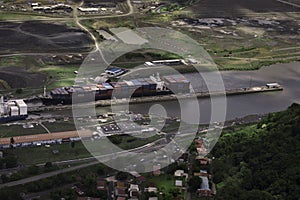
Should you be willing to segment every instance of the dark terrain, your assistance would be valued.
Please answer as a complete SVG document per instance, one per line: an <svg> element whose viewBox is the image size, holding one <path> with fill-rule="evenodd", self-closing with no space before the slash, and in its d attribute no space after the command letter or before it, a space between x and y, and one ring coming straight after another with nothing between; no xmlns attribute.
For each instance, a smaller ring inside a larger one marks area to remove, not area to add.
<svg viewBox="0 0 300 200"><path fill-rule="evenodd" d="M11 23L3 22L0 25L0 54L6 54L20 52L28 52L33 53L37 52L41 53L56 52L79 52L91 50L90 49L92 42L88 35L84 32L78 29L72 28L62 24L45 23L37 22Z"/></svg>
<svg viewBox="0 0 300 200"><path fill-rule="evenodd" d="M240 1L234 0L213 0L215 1L207 0L200 0L197 4L192 6L191 9L202 17L219 17L242 16L248 16L254 13L257 15L257 13L261 13L280 12L284 13L285 12L299 12L300 8L296 8L276 1L277 0L238 0ZM297 0L292 0L295 2Z"/></svg>

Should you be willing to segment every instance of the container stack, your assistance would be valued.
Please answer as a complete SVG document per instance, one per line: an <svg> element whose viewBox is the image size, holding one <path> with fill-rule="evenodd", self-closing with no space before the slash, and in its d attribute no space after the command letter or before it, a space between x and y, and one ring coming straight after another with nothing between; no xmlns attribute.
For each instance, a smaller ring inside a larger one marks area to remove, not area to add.
<svg viewBox="0 0 300 200"><path fill-rule="evenodd" d="M57 88L51 91L51 93L50 93L52 97L57 98L65 99L70 96L70 92L69 94L68 89L71 89L67 87L66 88L64 87L62 88Z"/></svg>
<svg viewBox="0 0 300 200"><path fill-rule="evenodd" d="M190 83L184 76L180 75L171 75L169 76L163 76L163 79L165 83L165 86L174 93L188 93L189 91Z"/></svg>
<svg viewBox="0 0 300 200"><path fill-rule="evenodd" d="M134 88L133 95L131 96L143 96L143 85L139 80L135 79L131 80L132 84L133 82Z"/></svg>

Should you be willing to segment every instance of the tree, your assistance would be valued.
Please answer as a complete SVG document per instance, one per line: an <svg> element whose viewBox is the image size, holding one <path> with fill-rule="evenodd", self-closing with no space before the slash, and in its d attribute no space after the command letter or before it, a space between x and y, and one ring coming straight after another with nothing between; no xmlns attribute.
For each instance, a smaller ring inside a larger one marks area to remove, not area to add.
<svg viewBox="0 0 300 200"><path fill-rule="evenodd" d="M128 177L128 173L120 171L120 173L119 171L116 175L116 179L119 180L126 180Z"/></svg>
<svg viewBox="0 0 300 200"><path fill-rule="evenodd" d="M122 141L122 140L121 136L115 135L108 137L111 142L116 145L120 144Z"/></svg>
<svg viewBox="0 0 300 200"><path fill-rule="evenodd" d="M97 174L101 176L102 175L104 175L104 171L105 173L104 168L102 165L99 165L97 168Z"/></svg>
<svg viewBox="0 0 300 200"><path fill-rule="evenodd" d="M37 175L39 171L39 167L34 165L29 167L28 168L28 173L31 175Z"/></svg>
<svg viewBox="0 0 300 200"><path fill-rule="evenodd" d="M17 159L14 155L9 155L5 157L3 161L7 169L8 168L12 168L17 167L18 164Z"/></svg>
<svg viewBox="0 0 300 200"><path fill-rule="evenodd" d="M14 144L15 142L14 138L12 136L10 139L10 144Z"/></svg>
<svg viewBox="0 0 300 200"><path fill-rule="evenodd" d="M13 143L14 145L15 141L13 137L11 137L10 140L10 148L13 148Z"/></svg>
<svg viewBox="0 0 300 200"><path fill-rule="evenodd" d="M48 169L53 167L53 166L52 162L46 162L44 166L44 167Z"/></svg>
<svg viewBox="0 0 300 200"><path fill-rule="evenodd" d="M198 188L200 188L202 181L202 179L201 178L197 176L193 176L193 177L189 179L188 183L190 192L196 192Z"/></svg>
<svg viewBox="0 0 300 200"><path fill-rule="evenodd" d="M17 94L22 94L23 93L23 89L22 88L18 88L16 91Z"/></svg>

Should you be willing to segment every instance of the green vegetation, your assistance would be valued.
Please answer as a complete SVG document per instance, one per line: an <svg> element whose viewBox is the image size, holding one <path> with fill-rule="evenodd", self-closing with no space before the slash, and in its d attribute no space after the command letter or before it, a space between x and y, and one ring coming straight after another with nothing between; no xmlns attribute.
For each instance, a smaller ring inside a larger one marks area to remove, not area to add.
<svg viewBox="0 0 300 200"><path fill-rule="evenodd" d="M29 20L34 19L34 16L27 14L15 13L0 11L0 19L1 21L8 20L25 20L25 19Z"/></svg>
<svg viewBox="0 0 300 200"><path fill-rule="evenodd" d="M107 172L112 172L113 170L101 164L97 164L83 169L80 169L66 173L47 178L34 182L23 185L13 187L5 188L0 188L0 193L1 199L10 200L17 200L22 199L19 194L20 192L27 193L32 193L51 189L52 191L50 195L50 199L60 199L63 197L71 199L76 199L77 195L75 194L75 190L71 190L69 186L65 188L63 187L67 184L73 185L74 184L82 184L87 187L84 191L87 196L92 197L97 197L102 196L105 200L106 198L107 191L101 191L97 190L96 185L96 178L105 176ZM36 172L34 167L32 167L31 171Z"/></svg>
<svg viewBox="0 0 300 200"><path fill-rule="evenodd" d="M17 159L19 163L27 165L34 165L48 162L63 161L61 160L76 159L90 157L91 157L90 153L86 150L86 148L81 142L77 142L73 149L70 143L53 145L52 146L48 148L43 146L41 147L28 147L12 149L6 149L4 152L15 156ZM60 151L56 154L53 153L53 150L57 150Z"/></svg>
<svg viewBox="0 0 300 200"><path fill-rule="evenodd" d="M297 199L299 194L299 176L300 140L299 136L300 128L300 106L294 103L287 111L271 114L256 125L249 126L239 131L231 133L228 132L222 135L211 154L217 158L213 162L213 180L217 185L217 194L216 199Z"/></svg>
<svg viewBox="0 0 300 200"><path fill-rule="evenodd" d="M9 125L1 124L0 127L0 138L7 137L18 136L25 135L40 134L47 133L47 131L39 124L33 124L34 127L32 128L23 128L23 126L21 125L14 125L16 124ZM45 122L41 123L51 132L54 132L71 131L75 130L75 127L73 122L71 121L57 121L53 122Z"/></svg>
<svg viewBox="0 0 300 200"><path fill-rule="evenodd" d="M76 76L74 73L74 71L78 70L79 67L77 66L70 65L62 66L58 66L48 65L50 66L41 67L39 70L39 72L46 73L48 76L48 81L49 83L48 88L51 89L58 87L69 86L67 85L72 85L74 84L74 80Z"/></svg>
<svg viewBox="0 0 300 200"><path fill-rule="evenodd" d="M0 88L7 89L11 89L11 88L7 82L1 79L0 80Z"/></svg>
<svg viewBox="0 0 300 200"><path fill-rule="evenodd" d="M131 149L139 147L155 141L161 138L162 138L162 136L156 135L150 137L144 138L139 138L128 135L114 135L107 138L112 141L111 142L121 148L127 150L127 149Z"/></svg>
<svg viewBox="0 0 300 200"><path fill-rule="evenodd" d="M147 181L150 183L154 183L158 189L160 191L165 192L175 188L175 181L172 174L168 175L154 176L147 178Z"/></svg>

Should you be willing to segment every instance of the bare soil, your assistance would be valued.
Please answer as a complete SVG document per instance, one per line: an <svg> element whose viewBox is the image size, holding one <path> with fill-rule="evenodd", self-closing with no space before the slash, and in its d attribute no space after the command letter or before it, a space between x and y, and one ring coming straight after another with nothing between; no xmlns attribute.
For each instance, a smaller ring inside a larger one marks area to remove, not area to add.
<svg viewBox="0 0 300 200"><path fill-rule="evenodd" d="M78 29L72 28L62 24L61 24L34 22L14 23L10 23L2 22L0 25L0 53L5 54L5 53L28 52L46 52L81 52L90 50L93 43L88 34Z"/></svg>
<svg viewBox="0 0 300 200"><path fill-rule="evenodd" d="M191 7L194 13L195 13L202 17L219 17L242 16L247 16L253 13L257 14L258 13L284 12L300 12L300 9L279 2L275 0L212 0L200 0L199 2Z"/></svg>
<svg viewBox="0 0 300 200"><path fill-rule="evenodd" d="M6 81L11 88L21 88L32 87L37 88L35 87L43 86L45 81L46 81L46 75L41 73L37 73L29 72L24 69L20 67L2 67L4 68L0 68L0 79Z"/></svg>

